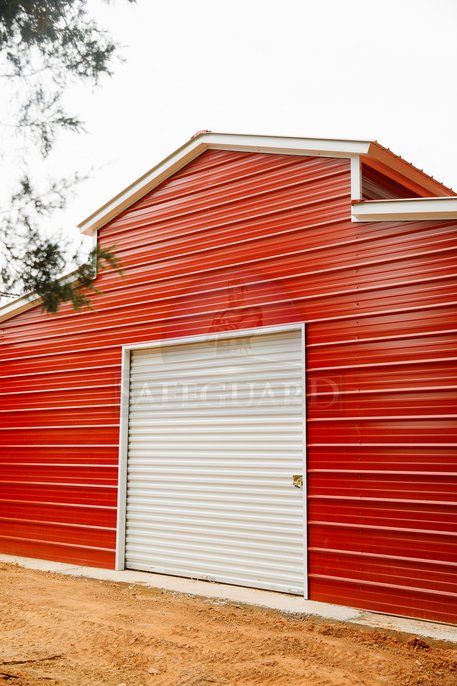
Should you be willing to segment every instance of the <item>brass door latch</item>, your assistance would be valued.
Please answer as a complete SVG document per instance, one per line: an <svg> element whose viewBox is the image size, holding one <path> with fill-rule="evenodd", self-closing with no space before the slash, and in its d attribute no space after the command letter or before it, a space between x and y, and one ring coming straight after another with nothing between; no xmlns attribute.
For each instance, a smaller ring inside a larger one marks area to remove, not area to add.
<svg viewBox="0 0 457 686"><path fill-rule="evenodd" d="M293 486L300 489L303 488L303 475L301 474L296 474L292 475L292 480Z"/></svg>

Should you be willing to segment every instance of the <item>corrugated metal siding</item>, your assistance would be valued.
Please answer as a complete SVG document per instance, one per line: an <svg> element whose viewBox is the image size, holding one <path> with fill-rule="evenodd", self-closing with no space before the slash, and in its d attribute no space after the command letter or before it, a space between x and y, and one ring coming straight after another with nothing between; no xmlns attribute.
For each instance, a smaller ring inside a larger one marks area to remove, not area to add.
<svg viewBox="0 0 457 686"><path fill-rule="evenodd" d="M94 299L96 312L73 313L68 306L52 318L32 309L5 323L3 333L2 410L1 450L2 469L12 469L1 483L2 547L4 551L110 566L114 565L117 448L119 415L120 344L169 337L300 321L307 321L310 598L426 618L456 621L457 603L455 524L457 431L455 393L457 387L455 270L457 243L456 224L438 222L350 223L350 176L348 160L208 151L98 232L103 245L114 245L125 266L125 277L106 271L97 280L104 293Z"/></svg>
<svg viewBox="0 0 457 686"><path fill-rule="evenodd" d="M129 568L217 581L304 595L305 587L305 512L304 491L293 487L293 474L303 475L305 467L304 382L304 350L301 330L295 330L169 345L131 351L130 380L125 563Z"/></svg>
<svg viewBox="0 0 457 686"><path fill-rule="evenodd" d="M431 194L424 191L420 193L414 191L406 187L397 181L390 178L378 170L374 169L366 164L362 164L362 199L369 200L394 199L430 196Z"/></svg>

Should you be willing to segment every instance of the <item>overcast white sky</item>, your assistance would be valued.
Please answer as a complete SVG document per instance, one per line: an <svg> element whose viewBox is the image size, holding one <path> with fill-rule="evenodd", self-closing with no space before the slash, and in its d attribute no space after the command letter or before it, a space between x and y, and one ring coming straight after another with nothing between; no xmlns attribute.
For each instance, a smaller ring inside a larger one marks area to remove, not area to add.
<svg viewBox="0 0 457 686"><path fill-rule="evenodd" d="M108 5L100 0L88 0L94 15L124 46L125 63L116 67L114 76L92 92L82 88L72 90L69 102L87 123L88 135L64 136L47 166L56 173L96 168L90 179L81 187L64 216L65 228L76 233L75 224L201 129L232 132L322 137L375 139L457 190L457 149L456 126L457 102L457 2L453 0L267 0L139 0L135 6L119 0Z"/></svg>

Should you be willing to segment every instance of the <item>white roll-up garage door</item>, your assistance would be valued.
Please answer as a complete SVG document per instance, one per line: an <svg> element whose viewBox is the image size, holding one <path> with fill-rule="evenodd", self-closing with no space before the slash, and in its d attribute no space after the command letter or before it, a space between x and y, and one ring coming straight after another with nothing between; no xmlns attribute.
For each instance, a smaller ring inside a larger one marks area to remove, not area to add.
<svg viewBox="0 0 457 686"><path fill-rule="evenodd" d="M132 350L130 354L130 382L128 416L125 564L128 568L303 594L305 586L305 489L295 487L304 471L304 358L302 329L294 329L202 340Z"/></svg>

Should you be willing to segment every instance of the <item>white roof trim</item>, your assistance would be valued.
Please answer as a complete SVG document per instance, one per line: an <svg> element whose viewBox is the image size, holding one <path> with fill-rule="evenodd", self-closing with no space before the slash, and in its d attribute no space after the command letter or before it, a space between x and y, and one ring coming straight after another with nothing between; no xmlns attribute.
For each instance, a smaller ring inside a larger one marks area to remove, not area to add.
<svg viewBox="0 0 457 686"><path fill-rule="evenodd" d="M377 200L357 202L352 204L352 220L360 222L386 221L431 220L457 220L457 197L432 197L430 198L400 199L386 200Z"/></svg>
<svg viewBox="0 0 457 686"><path fill-rule="evenodd" d="M26 294L8 303L0 308L0 323L23 312L39 305L42 303L41 297L34 293L30 294ZM77 270L72 271L59 277L59 281L64 284L67 283L72 283L77 284Z"/></svg>
<svg viewBox="0 0 457 686"><path fill-rule="evenodd" d="M192 139L203 143L206 148L229 150L266 152L282 154L316 155L348 157L354 155L366 154L372 142L365 141L338 139L307 138L259 135L231 134L205 132Z"/></svg>
<svg viewBox="0 0 457 686"><path fill-rule="evenodd" d="M41 302L41 298L38 296L33 294L31 295L25 295L15 299L0 308L0 323L22 312L27 310Z"/></svg>
<svg viewBox="0 0 457 686"><path fill-rule="evenodd" d="M299 155L305 155L335 157L352 157L367 154L371 145L370 141L354 141L350 140L284 137L202 132L173 153L79 224L79 228L83 233L90 234L105 224L205 151L209 149Z"/></svg>

